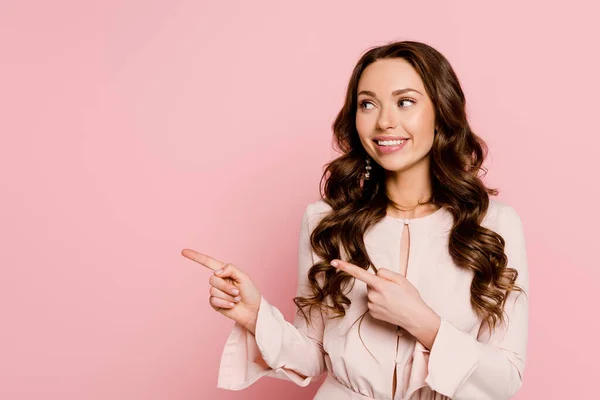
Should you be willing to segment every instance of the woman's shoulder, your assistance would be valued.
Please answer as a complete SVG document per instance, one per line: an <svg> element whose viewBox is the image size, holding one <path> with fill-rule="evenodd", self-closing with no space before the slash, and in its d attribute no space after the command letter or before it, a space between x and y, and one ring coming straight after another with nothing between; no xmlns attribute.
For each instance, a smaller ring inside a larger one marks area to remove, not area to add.
<svg viewBox="0 0 600 400"><path fill-rule="evenodd" d="M308 216L313 216L317 214L325 214L332 210L332 207L322 198L314 202L308 204L306 208L306 212Z"/></svg>
<svg viewBox="0 0 600 400"><path fill-rule="evenodd" d="M489 226L493 228L503 229L510 228L521 228L522 224L522 220L519 214L514 207L502 201L495 199L490 199L487 213L483 221L483 225Z"/></svg>
<svg viewBox="0 0 600 400"><path fill-rule="evenodd" d="M310 231L316 227L321 219L333 208L322 199L318 200L308 204L305 209L303 218L305 219L309 230Z"/></svg>

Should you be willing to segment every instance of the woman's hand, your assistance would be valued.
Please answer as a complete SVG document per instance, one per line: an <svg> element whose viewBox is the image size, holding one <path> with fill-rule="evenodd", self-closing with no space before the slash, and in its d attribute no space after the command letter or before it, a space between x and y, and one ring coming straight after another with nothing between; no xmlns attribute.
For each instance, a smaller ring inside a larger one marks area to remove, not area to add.
<svg viewBox="0 0 600 400"><path fill-rule="evenodd" d="M331 265L346 272L367 284L368 308L371 315L376 318L404 328L428 348L432 345L439 328L440 318L424 301L415 287L405 276L384 268L379 268L377 274L373 274L364 269L350 263L336 259L332 261Z"/></svg>
<svg viewBox="0 0 600 400"><path fill-rule="evenodd" d="M254 334L257 317L261 299L261 294L247 274L233 264L226 264L209 256L190 249L184 249L181 253L183 256L197 262L214 271L214 274L209 278L210 288L209 304L217 311L240 324Z"/></svg>

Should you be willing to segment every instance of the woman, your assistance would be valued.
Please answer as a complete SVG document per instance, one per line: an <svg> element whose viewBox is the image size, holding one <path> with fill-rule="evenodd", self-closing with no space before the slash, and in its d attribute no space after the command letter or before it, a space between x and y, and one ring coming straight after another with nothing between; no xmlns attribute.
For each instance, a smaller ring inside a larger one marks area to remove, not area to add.
<svg viewBox="0 0 600 400"><path fill-rule="evenodd" d="M404 41L370 49L358 62L349 82L345 103L333 125L336 144L342 155L327 165L323 198L307 206L302 220L299 243L297 312L292 325L262 296L247 274L233 264L226 264L192 250L184 250L182 254L216 271L209 281L212 307L236 322L223 350L217 387L232 390L245 388L264 375L289 380L303 387L326 371L327 376L314 399L508 399L522 386L528 332L528 276L524 237L520 217L511 206L489 198L499 192L485 187L479 174L487 151L485 144L470 128L465 111L465 97L453 69L443 55L424 43Z"/></svg>

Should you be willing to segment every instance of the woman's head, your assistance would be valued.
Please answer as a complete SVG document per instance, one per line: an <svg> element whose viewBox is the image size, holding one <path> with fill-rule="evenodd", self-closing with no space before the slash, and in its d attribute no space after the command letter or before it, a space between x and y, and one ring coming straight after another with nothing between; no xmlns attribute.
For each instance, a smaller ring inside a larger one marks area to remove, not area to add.
<svg viewBox="0 0 600 400"><path fill-rule="evenodd" d="M314 295L307 298L295 298L300 309L307 305L323 305L327 298L332 301L329 306L336 314L344 314L343 305L350 302L341 289L350 276L339 274L329 263L333 258L340 258L342 247L350 263L378 271L367 254L363 238L365 232L385 216L389 205L393 203L386 190L386 182L390 174L401 174L409 169L424 168L430 181L431 201L450 212L454 220L449 239L449 252L456 265L475 272L471 288L471 303L475 311L492 327L503 318L503 307L509 291L520 290L515 284L517 271L508 267L502 236L480 225L489 207L489 195L497 195L497 190L486 187L480 178L487 172L482 166L487 150L485 143L471 129L466 116L464 95L454 71L444 56L424 43L407 41L392 43L370 49L360 58L351 75L344 104L333 123L334 145L341 155L326 165L322 178L322 199L333 208L311 233L311 247L322 260L309 269L309 277ZM372 138L380 135L397 136L408 139L401 150L384 155ZM366 160L374 159L368 180L364 179ZM321 283L316 279L321 275Z"/></svg>
<svg viewBox="0 0 600 400"><path fill-rule="evenodd" d="M399 173L412 168L422 168L429 169L429 153L433 144L435 127L435 109L421 77L408 61L402 58L393 57L378 59L365 67L358 81L356 92L351 101L356 102L355 119L356 130L362 146L367 154L386 171Z"/></svg>
<svg viewBox="0 0 600 400"><path fill-rule="evenodd" d="M447 59L439 52L427 44L411 41L404 41L373 48L364 53L355 66L347 88L345 102L333 125L336 147L345 153L361 154L362 158L371 157L375 162L375 175L384 176L386 172L401 172L410 168L437 168L433 164L453 147L464 148L462 141L475 139L466 137L465 132L468 128L464 95L458 79ZM401 150L384 155L371 139L380 135L405 137L409 139ZM409 88L417 90L393 95L395 91ZM481 159L484 154L476 154L476 159Z"/></svg>

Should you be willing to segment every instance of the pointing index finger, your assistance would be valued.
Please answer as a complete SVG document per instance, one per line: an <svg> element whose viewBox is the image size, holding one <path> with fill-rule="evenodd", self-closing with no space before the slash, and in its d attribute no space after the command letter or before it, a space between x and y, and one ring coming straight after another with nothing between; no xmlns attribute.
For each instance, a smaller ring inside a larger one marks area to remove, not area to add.
<svg viewBox="0 0 600 400"><path fill-rule="evenodd" d="M350 263L336 259L331 262L333 266L333 262L337 263L337 268L342 270L348 273L358 279L364 282L373 288L379 278L375 275L370 273L366 270Z"/></svg>
<svg viewBox="0 0 600 400"><path fill-rule="evenodd" d="M221 269L225 266L225 263L217 260L205 254L200 253L194 250L188 249L183 249L181 253L183 256L200 264L214 271Z"/></svg>

